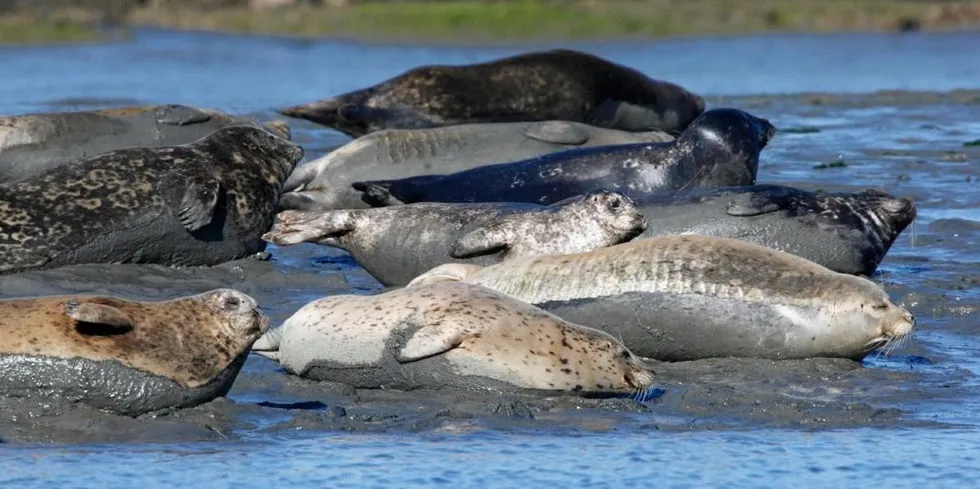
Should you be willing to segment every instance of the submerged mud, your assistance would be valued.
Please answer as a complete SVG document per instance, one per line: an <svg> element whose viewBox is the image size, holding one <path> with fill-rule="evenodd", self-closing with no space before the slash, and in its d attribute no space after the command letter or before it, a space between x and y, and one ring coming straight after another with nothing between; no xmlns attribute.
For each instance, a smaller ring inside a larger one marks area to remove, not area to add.
<svg viewBox="0 0 980 489"><path fill-rule="evenodd" d="M980 137L980 92L960 91L948 93L881 92L867 95L815 94L709 98L709 107L734 106L771 120L780 130L760 160L759 182L797 186L812 191L858 191L869 186L915 200L920 216L898 239L873 278L883 285L893 300L915 313L918 325L911 339L873 354L861 362L838 359L784 360L720 359L654 364L658 390L643 398L592 399L535 392L517 395L487 392L358 390L335 384L305 380L282 372L275 363L252 354L228 396L191 409L153 413L135 419L108 414L91 408L36 399L0 399L0 439L4 442L163 442L260 438L299 432L335 431L380 432L515 430L614 431L786 428L808 430L866 427L945 427L974 423L979 406L980 266L980 147L965 145ZM322 295L375 293L382 288L342 251L305 244L281 248L269 246L269 257L250 258L218 266L185 269L139 265L89 265L0 277L0 297L82 293L111 294L129 298L159 300L229 286L254 296L277 325L306 303ZM332 132L294 123L294 139L307 146L308 162L344 141Z"/></svg>

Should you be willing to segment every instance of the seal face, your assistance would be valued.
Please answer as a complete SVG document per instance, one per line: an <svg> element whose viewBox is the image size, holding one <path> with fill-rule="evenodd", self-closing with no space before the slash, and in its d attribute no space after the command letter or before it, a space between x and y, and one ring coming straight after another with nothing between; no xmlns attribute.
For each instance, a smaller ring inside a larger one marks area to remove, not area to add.
<svg viewBox="0 0 980 489"><path fill-rule="evenodd" d="M557 49L523 54L475 64L458 66L438 65L421 66L373 86L317 102L280 109L280 114L313 121L354 137L384 129L440 127L467 123L560 120L583 122L598 126L633 131L657 129L669 132L681 131L704 110L704 99L675 84L652 79L636 70L590 54L566 49Z"/></svg>
<svg viewBox="0 0 980 489"><path fill-rule="evenodd" d="M314 379L345 383L360 388L393 388L401 390L450 387L504 389L513 388L596 393L636 394L648 389L654 380L652 370L609 334L566 322L530 305L480 286L446 281L369 296L345 295L322 298L305 305L278 329L270 331L253 346L253 351L278 361L288 372Z"/></svg>
<svg viewBox="0 0 980 489"><path fill-rule="evenodd" d="M775 128L767 121L737 109L713 109L703 113L674 142L619 145L569 150L517 162L490 165L447 175L429 175L393 180L354 182L351 188L364 194L362 198L373 207L418 202L526 202L547 204L599 188L619 191L632 197L693 189L754 184L758 170L759 156L775 133Z"/></svg>
<svg viewBox="0 0 980 489"><path fill-rule="evenodd" d="M285 139L290 139L291 133L285 121L275 121L263 125L250 118L234 116L213 110L174 104L167 105L138 106L86 111L43 113L6 117L0 117L0 183L9 182L32 177L71 162L107 152L122 149L172 146L191 143L221 128L238 125L249 125L265 129Z"/></svg>
<svg viewBox="0 0 980 489"><path fill-rule="evenodd" d="M212 265L258 252L266 247L260 236L271 227L278 205L282 184L303 154L301 147L256 127L235 126L219 130L190 145L120 150L102 154L46 172L41 176L0 185L0 273L87 263L154 263L172 265Z"/></svg>
<svg viewBox="0 0 980 489"><path fill-rule="evenodd" d="M733 238L754 243L800 256L837 272L870 276L884 258L894 241L916 216L916 205L909 199L896 197L881 191L870 189L855 193L815 193L790 187L774 185L755 185L683 192L666 195L638 195L638 208L650 222L640 238L686 234L707 235Z"/></svg>
<svg viewBox="0 0 980 489"><path fill-rule="evenodd" d="M547 206L529 204L499 203L460 204L424 203L382 208L318 212L286 211L279 213L277 225L262 238L279 246L310 242L345 249L370 274L384 285L404 285L415 277L440 264L455 262L490 264L515 257L583 251L628 241L643 231L647 223L630 199L616 192L596 191Z"/></svg>
<svg viewBox="0 0 980 489"><path fill-rule="evenodd" d="M447 174L491 164L522 160L567 149L645 142L670 142L673 137L661 131L629 132L597 127L570 121L463 124L445 127L418 129L392 129L375 132L358 138L318 159L298 166L285 183L281 209L314 210L351 209L368 207L350 186L352 182L363 180L403 178L433 173Z"/></svg>
<svg viewBox="0 0 980 489"><path fill-rule="evenodd" d="M0 395L19 397L35 396L47 402L55 398L87 404L123 415L136 416L160 409L190 407L226 394L244 362L252 343L268 330L269 320L251 297L231 289L217 289L202 294L157 302L133 301L115 297L85 296L58 296L0 301Z"/></svg>
<svg viewBox="0 0 980 489"><path fill-rule="evenodd" d="M732 356L782 359L825 356L859 359L875 349L905 338L914 329L914 318L907 310L891 302L884 290L866 278L834 272L802 258L754 244L726 238L703 236L673 236L644 239L583 253L520 258L479 269L472 266L445 265L420 276L408 286L457 280L489 287L552 312L566 320L600 329L623 339L625 345L643 357L670 361Z"/></svg>

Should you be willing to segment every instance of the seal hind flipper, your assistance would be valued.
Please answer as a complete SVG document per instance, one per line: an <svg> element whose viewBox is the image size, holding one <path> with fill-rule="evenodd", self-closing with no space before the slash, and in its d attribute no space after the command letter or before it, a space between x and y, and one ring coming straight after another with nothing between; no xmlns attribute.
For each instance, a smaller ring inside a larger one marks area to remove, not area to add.
<svg viewBox="0 0 980 489"><path fill-rule="evenodd" d="M101 304L87 301L83 303L77 299L73 299L65 303L64 312L70 318L76 321L75 327L78 332L84 335L95 336L104 336L122 334L133 329L133 320L121 310L108 304Z"/></svg>
<svg viewBox="0 0 980 489"><path fill-rule="evenodd" d="M290 210L279 213L277 221L272 230L262 235L263 240L279 245L290 245L305 242L316 242L327 237L336 237L354 230L356 224L353 213L357 211L343 210L320 212L311 212Z"/></svg>
<svg viewBox="0 0 980 489"><path fill-rule="evenodd" d="M452 258L463 259L495 253L501 251L507 251L515 237L512 226L508 226L508 220L502 219L476 229L459 238L452 248L449 254Z"/></svg>
<svg viewBox="0 0 980 489"><path fill-rule="evenodd" d="M728 204L726 208L726 214L737 217L749 217L772 213L787 208L788 201L787 199L793 195L794 191L781 187L774 186L749 193L737 194Z"/></svg>
<svg viewBox="0 0 980 489"><path fill-rule="evenodd" d="M523 133L527 137L540 141L549 143L571 145L577 146L586 143L589 139L589 134L579 126L566 121L544 121L530 124Z"/></svg>
<svg viewBox="0 0 980 489"><path fill-rule="evenodd" d="M391 182L376 181L378 182L353 182L352 187L355 191L362 192L362 200L373 207L381 207L397 205L402 205L405 203L392 195L390 190Z"/></svg>
<svg viewBox="0 0 980 489"><path fill-rule="evenodd" d="M219 199L220 183L215 180L209 180L202 182L190 182L182 198L179 208L178 217L182 225L189 231L196 231L208 225L212 220L215 208Z"/></svg>
<svg viewBox="0 0 980 489"><path fill-rule="evenodd" d="M662 125L661 117L651 108L618 100L607 99L592 110L585 121L594 126L620 129L630 131L647 131L654 130Z"/></svg>
<svg viewBox="0 0 980 489"><path fill-rule="evenodd" d="M450 351L460 345L464 339L463 331L454 326L444 323L420 328L409 338L399 352L396 359L399 363L407 363L421 360Z"/></svg>
<svg viewBox="0 0 980 489"><path fill-rule="evenodd" d="M180 105L164 105L156 110L156 120L158 124L183 126L198 123L208 122L212 116L196 108Z"/></svg>
<svg viewBox="0 0 980 489"><path fill-rule="evenodd" d="M287 120L276 120L264 123L263 127L270 132L284 139L291 141L291 129Z"/></svg>

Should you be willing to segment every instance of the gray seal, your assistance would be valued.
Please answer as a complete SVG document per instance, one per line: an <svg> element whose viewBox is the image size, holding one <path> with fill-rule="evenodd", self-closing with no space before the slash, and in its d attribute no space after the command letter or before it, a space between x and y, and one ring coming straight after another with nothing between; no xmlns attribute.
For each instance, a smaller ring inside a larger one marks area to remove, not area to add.
<svg viewBox="0 0 980 489"><path fill-rule="evenodd" d="M447 175L431 175L392 180L355 182L351 188L365 194L361 197L374 207L419 202L524 202L547 204L597 189L615 190L633 197L691 189L755 184L760 154L774 134L776 128L766 120L737 109L713 109L703 113L674 141L667 143L641 143L568 150L518 162L491 165Z"/></svg>
<svg viewBox="0 0 980 489"><path fill-rule="evenodd" d="M122 415L135 416L164 409L192 407L225 395L231 387L247 357L253 343L268 330L270 321L251 297L232 289L216 289L199 295L149 302L102 296L56 296L0 300L0 396L37 398L39 402L50 403L56 400L82 403Z"/></svg>
<svg viewBox="0 0 980 489"><path fill-rule="evenodd" d="M614 192L598 191L547 206L515 203L487 203L465 204L423 203L382 208L326 211L285 211L280 213L276 225L263 238L279 246L308 242L337 247L346 251L370 274L385 286L404 285L420 274L444 263L471 263L485 265L520 256L584 251L628 241L642 232L647 224L630 199Z"/></svg>
<svg viewBox="0 0 980 489"><path fill-rule="evenodd" d="M790 187L774 185L756 185L684 192L668 195L646 195L637 197L637 206L650 223L640 238L686 234L728 237L758 244L800 256L837 272L870 276L877 268L898 236L916 217L916 207L912 200L893 196L883 191L869 189L855 193L816 193Z"/></svg>
<svg viewBox="0 0 980 489"><path fill-rule="evenodd" d="M40 176L0 185L0 273L87 263L153 263L167 265L212 265L260 252L267 246L261 237L273 224L283 183L304 152L298 146L267 131L249 126L233 126L216 131L192 144L157 148L141 148L112 151L51 170Z"/></svg>
<svg viewBox="0 0 980 489"><path fill-rule="evenodd" d="M263 125L249 118L233 116L213 110L173 104L149 106L137 106L85 111L28 114L0 118L0 184L35 176L62 165L102 153L120 149L170 146L191 143L221 128L236 125L251 125L269 130L279 136L289 140L291 135L288 125L283 121L274 121Z"/></svg>
<svg viewBox="0 0 980 489"><path fill-rule="evenodd" d="M629 132L597 127L571 121L544 121L540 122L485 123L421 129L383 130L363 136L318 159L298 166L285 184L281 205L283 209L316 210L349 209L369 207L351 187L351 183L362 180L402 178L435 173L444 174L466 170L490 164L517 161L567 149L644 142L670 142L673 137L661 131Z"/></svg>
<svg viewBox="0 0 980 489"><path fill-rule="evenodd" d="M313 121L354 137L384 129L404 129L447 126L466 123L565 120L630 131L660 130L674 133L681 131L704 110L704 99L675 84L650 78L636 70L587 53L565 49L556 49L522 54L469 65L434 65L420 66L373 86L320 101L278 110L284 115Z"/></svg>
<svg viewBox="0 0 980 489"><path fill-rule="evenodd" d="M668 361L692 360L716 357L748 357L778 359L829 357L860 359L876 349L895 345L912 332L916 321L908 311L892 302L882 288L865 277L838 273L797 256L743 241L720 237L688 235L642 239L582 253L517 258L483 268L467 264L445 264L413 280L408 287L428 283L459 280L491 288L547 310L568 321L602 330L622 339L625 345L640 356Z"/></svg>
<svg viewBox="0 0 980 489"><path fill-rule="evenodd" d="M372 295L341 295L322 298L308 303L278 327L255 342L252 351L279 362L286 371L306 378L344 383L359 388L379 388L403 390L453 388L504 391L524 389L595 394L642 394L652 386L654 374L650 367L607 333L566 322L540 309L487 288L449 281Z"/></svg>

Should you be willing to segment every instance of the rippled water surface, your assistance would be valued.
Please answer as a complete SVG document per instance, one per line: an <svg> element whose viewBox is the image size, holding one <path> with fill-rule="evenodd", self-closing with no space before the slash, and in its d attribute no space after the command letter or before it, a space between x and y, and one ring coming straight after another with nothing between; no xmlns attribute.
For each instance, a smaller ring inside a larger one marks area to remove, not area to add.
<svg viewBox="0 0 980 489"><path fill-rule="evenodd" d="M0 486L27 487L975 487L980 474L980 148L963 144L980 139L980 34L776 36L572 46L630 65L708 96L709 106L736 106L771 120L781 131L763 154L758 181L852 192L869 186L916 199L920 218L896 242L875 278L919 319L915 338L887 356L872 356L859 366L837 361L776 362L716 361L677 365L658 372L666 393L650 402L543 408L531 401L402 399L392 394L362 394L359 398L286 377L270 361L251 357L228 399L154 421L76 416L42 426L41 422L19 420L0 440L59 441L57 444L8 443L0 445ZM479 62L529 48L408 47L139 30L131 41L95 46L0 48L0 114L80 109L133 103L183 103L276 119L273 108L310 101L371 84L420 64ZM373 290L379 286L343 253L308 245L271 249L274 261L247 265L230 264L209 270L167 270L165 267L99 267L0 278L0 296L97 291L151 299L233 285L255 297L280 322L315 296ZM346 137L309 123L292 121L294 138L307 149L307 160L321 155ZM305 409L272 409L256 402L304 403ZM817 169L821 163L845 161L846 167Z"/></svg>

